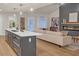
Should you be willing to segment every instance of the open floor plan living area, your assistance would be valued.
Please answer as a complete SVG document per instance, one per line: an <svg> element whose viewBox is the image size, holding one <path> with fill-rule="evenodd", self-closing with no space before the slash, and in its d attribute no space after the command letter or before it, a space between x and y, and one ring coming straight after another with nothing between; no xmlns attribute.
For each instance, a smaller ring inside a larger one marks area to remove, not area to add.
<svg viewBox="0 0 79 59"><path fill-rule="evenodd" d="M79 56L79 3L0 3L0 56Z"/></svg>

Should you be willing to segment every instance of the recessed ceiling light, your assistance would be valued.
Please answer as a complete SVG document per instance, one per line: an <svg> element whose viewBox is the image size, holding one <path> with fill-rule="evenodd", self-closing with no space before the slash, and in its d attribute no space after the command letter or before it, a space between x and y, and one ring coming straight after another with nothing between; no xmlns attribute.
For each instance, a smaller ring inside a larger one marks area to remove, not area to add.
<svg viewBox="0 0 79 59"><path fill-rule="evenodd" d="M3 10L1 9L0 9L1 12Z"/></svg>
<svg viewBox="0 0 79 59"><path fill-rule="evenodd" d="M32 8L30 8L30 11L34 11L34 9Z"/></svg>
<svg viewBox="0 0 79 59"><path fill-rule="evenodd" d="M61 3L62 6L64 3Z"/></svg>

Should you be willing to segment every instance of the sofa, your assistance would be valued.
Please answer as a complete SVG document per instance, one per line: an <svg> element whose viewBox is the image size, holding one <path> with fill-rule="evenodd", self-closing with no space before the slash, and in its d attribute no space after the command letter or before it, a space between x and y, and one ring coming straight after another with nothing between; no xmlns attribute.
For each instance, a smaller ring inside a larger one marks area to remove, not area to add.
<svg viewBox="0 0 79 59"><path fill-rule="evenodd" d="M39 39L41 39L52 43L56 44L60 46L64 46L72 44L72 37L71 36L67 36L67 32L63 31L59 32L55 32L46 30L34 30L37 32L42 33L42 35L36 37Z"/></svg>

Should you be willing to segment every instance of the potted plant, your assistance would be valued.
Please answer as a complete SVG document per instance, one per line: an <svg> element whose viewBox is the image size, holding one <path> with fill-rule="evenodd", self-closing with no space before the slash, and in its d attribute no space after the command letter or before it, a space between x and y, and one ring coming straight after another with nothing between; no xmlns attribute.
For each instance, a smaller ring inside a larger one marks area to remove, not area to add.
<svg viewBox="0 0 79 59"><path fill-rule="evenodd" d="M15 22L13 20L12 25L12 27L15 27Z"/></svg>

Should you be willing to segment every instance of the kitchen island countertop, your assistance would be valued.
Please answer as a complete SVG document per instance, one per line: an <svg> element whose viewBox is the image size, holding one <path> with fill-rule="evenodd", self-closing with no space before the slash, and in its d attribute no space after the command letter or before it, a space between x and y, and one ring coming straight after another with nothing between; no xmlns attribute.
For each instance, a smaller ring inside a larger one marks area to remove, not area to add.
<svg viewBox="0 0 79 59"><path fill-rule="evenodd" d="M15 31L17 32L11 31L16 29L13 29L7 28L6 30L11 32L21 37L32 36L43 35L40 33L27 31L22 32L20 31Z"/></svg>

